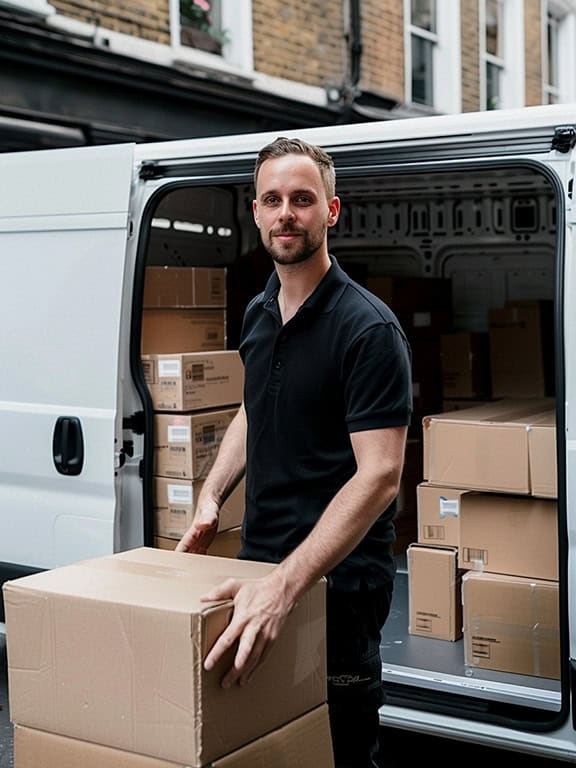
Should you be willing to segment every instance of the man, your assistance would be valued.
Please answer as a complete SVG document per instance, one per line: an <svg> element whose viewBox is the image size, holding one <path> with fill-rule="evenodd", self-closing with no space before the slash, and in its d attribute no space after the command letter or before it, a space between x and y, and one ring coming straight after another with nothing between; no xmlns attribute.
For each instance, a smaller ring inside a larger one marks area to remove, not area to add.
<svg viewBox="0 0 576 768"><path fill-rule="evenodd" d="M328 699L336 768L372 768L378 747L379 709L382 703L380 633L390 607L394 572L392 519L403 465L407 428L411 412L410 350L396 317L384 303L351 280L328 253L327 230L337 222L340 210L332 158L321 149L297 139L280 138L260 150L255 170L254 218L275 268L264 291L250 302L245 313L239 349L245 368L244 402L230 426L198 500L194 521L177 546L178 551L205 552L216 532L219 508L246 471L246 507L240 558L280 563L267 578L244 583L231 579L205 595L205 600L234 599L233 618L205 658L205 668L210 671L226 649L238 642L234 664L222 680L223 687L246 683L280 632L288 614L301 595L322 576L327 576Z"/></svg>

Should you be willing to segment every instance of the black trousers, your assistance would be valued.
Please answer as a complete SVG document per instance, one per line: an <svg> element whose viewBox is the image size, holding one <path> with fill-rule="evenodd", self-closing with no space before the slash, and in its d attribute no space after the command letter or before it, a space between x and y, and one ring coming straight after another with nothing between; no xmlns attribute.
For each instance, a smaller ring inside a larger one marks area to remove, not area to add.
<svg viewBox="0 0 576 768"><path fill-rule="evenodd" d="M336 768L377 768L376 758L379 747L379 709L383 703L380 648L381 630L389 613L393 586L391 582L387 587L362 592L345 593L328 590L327 602L328 705Z"/></svg>

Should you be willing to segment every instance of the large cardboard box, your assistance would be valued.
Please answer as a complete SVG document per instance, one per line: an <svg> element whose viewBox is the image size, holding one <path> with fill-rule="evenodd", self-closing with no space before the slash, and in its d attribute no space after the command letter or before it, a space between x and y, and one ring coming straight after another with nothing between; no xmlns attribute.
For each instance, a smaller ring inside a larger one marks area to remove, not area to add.
<svg viewBox="0 0 576 768"><path fill-rule="evenodd" d="M489 338L487 333L475 332L461 332L441 335L441 361L443 398L484 398L489 396L491 384L490 371Z"/></svg>
<svg viewBox="0 0 576 768"><path fill-rule="evenodd" d="M239 526L217 532L216 536L207 551L207 555L214 557L228 557L233 558L237 557L241 547L241 534L242 528ZM161 536L155 536L153 542L155 548L174 551L179 540Z"/></svg>
<svg viewBox="0 0 576 768"><path fill-rule="evenodd" d="M504 494L469 492L460 497L460 532L459 563L461 568L550 580L558 580L558 537L557 504L554 500Z"/></svg>
<svg viewBox="0 0 576 768"><path fill-rule="evenodd" d="M522 399L505 399L473 408L426 416L423 421L424 479L431 483L450 487L522 494L531 494L528 440L529 427L535 418L552 409L553 401L548 398L526 398Z"/></svg>
<svg viewBox="0 0 576 768"><path fill-rule="evenodd" d="M154 417L154 475L189 480L205 478L213 464L226 431L238 410L237 406L230 408L188 413L157 413Z"/></svg>
<svg viewBox="0 0 576 768"><path fill-rule="evenodd" d="M489 314L489 327L492 392L494 396L519 397L531 397L554 396L554 354L553 301L530 301L509 303L506 307L491 310Z"/></svg>
<svg viewBox="0 0 576 768"><path fill-rule="evenodd" d="M486 669L557 679L560 675L560 652L558 582L469 571L464 574L462 581L464 653L466 665Z"/></svg>
<svg viewBox="0 0 576 768"><path fill-rule="evenodd" d="M140 549L72 564L5 583L3 587L6 612L7 648L11 719L18 724L198 768L223 757L326 702L325 579L320 580L298 601L264 663L257 669L248 686L220 687L222 676L230 666L237 648L232 648L214 670L206 673L201 662L230 619L232 601L208 603L199 600L210 588L231 577L250 578L266 576L277 565L166 551L152 548Z"/></svg>
<svg viewBox="0 0 576 768"><path fill-rule="evenodd" d="M183 309L165 308L143 309L141 336L141 354L193 352L226 349L225 310L217 308L202 309L198 308Z"/></svg>
<svg viewBox="0 0 576 768"><path fill-rule="evenodd" d="M327 704L324 704L232 753L208 763L204 768L295 768L334 768ZM16 725L14 729L14 754L16 768L187 768L187 765L150 757L56 734Z"/></svg>
<svg viewBox="0 0 576 768"><path fill-rule="evenodd" d="M422 544L459 547L460 541L460 503L462 496L469 492L464 489L457 489L444 486L436 486L429 483L419 483L417 490L418 516L418 542Z"/></svg>
<svg viewBox="0 0 576 768"><path fill-rule="evenodd" d="M461 573L457 561L457 548L441 548L412 544L407 551L409 594L409 634L452 641L458 640L462 635Z"/></svg>
<svg viewBox="0 0 576 768"><path fill-rule="evenodd" d="M243 366L238 350L223 350L210 352L199 352L186 354L144 355L142 361L145 380L148 386L154 409L158 411L187 411L213 409L240 404L243 396Z"/></svg>
<svg viewBox="0 0 576 768"><path fill-rule="evenodd" d="M550 411L534 419L531 424L528 436L531 483L531 491L534 496L546 498L557 498L556 420L555 411Z"/></svg>
<svg viewBox="0 0 576 768"><path fill-rule="evenodd" d="M205 480L196 481L154 477L154 499L153 503L155 530L156 535L179 540L191 524L194 516L197 500ZM245 500L245 480L243 478L230 495L220 510L218 530L222 531L241 525L244 516Z"/></svg>
<svg viewBox="0 0 576 768"><path fill-rule="evenodd" d="M155 308L226 307L226 272L225 268L194 267L150 266L146 268L143 301L144 308Z"/></svg>

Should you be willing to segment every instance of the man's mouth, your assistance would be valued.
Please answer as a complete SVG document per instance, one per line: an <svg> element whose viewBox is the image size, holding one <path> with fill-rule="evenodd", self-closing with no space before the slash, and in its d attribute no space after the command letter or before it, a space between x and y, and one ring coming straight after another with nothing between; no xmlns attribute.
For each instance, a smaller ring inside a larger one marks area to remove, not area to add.
<svg viewBox="0 0 576 768"><path fill-rule="evenodd" d="M282 231L274 232L272 233L274 237L278 237L281 238L286 237L288 238L300 236L301 233L297 231L289 230L291 231L283 230Z"/></svg>

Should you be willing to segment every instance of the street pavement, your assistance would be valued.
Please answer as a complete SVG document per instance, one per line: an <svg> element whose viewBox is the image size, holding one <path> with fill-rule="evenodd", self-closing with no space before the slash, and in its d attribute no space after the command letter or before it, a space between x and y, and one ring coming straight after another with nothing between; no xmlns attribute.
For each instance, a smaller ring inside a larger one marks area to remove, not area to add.
<svg viewBox="0 0 576 768"><path fill-rule="evenodd" d="M445 765L462 765L480 762L489 765L491 760L495 764L505 764L507 768L563 768L564 762L533 758L501 750L460 743L442 738L410 733L394 729L382 729L382 757L380 762L381 768L405 768L419 763L425 754L425 760L435 763L439 761ZM2 623L0 626L0 768L14 768L13 741L13 733L10 721L7 678L6 641Z"/></svg>

